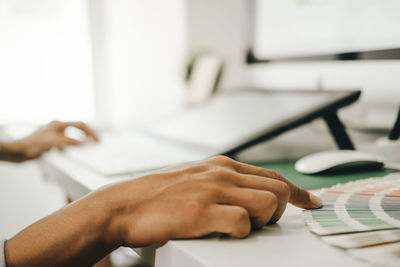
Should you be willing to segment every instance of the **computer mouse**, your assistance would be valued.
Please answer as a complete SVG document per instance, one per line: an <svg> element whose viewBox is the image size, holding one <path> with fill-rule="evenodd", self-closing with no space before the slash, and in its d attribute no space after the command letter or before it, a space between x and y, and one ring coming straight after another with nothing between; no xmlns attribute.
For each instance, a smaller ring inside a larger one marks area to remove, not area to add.
<svg viewBox="0 0 400 267"><path fill-rule="evenodd" d="M358 151L352 150L336 150L334 151L327 151L315 153L306 156L298 160L295 164L295 168L298 172L306 174L311 174L328 173L350 171L355 171L363 169L373 169L382 168L384 164L381 158L376 156Z"/></svg>
<svg viewBox="0 0 400 267"><path fill-rule="evenodd" d="M75 140L81 142L83 142L87 140L87 137L85 133L81 130L75 127L69 126L65 128L64 133L67 137Z"/></svg>

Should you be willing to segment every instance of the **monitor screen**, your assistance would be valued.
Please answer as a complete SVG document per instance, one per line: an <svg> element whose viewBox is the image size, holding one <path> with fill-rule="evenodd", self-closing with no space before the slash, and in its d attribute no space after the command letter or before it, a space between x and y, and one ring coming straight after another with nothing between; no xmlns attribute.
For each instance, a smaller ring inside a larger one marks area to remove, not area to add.
<svg viewBox="0 0 400 267"><path fill-rule="evenodd" d="M272 59L340 54L344 53L394 49L400 48L400 0L254 0L254 40L252 52L257 59Z"/></svg>

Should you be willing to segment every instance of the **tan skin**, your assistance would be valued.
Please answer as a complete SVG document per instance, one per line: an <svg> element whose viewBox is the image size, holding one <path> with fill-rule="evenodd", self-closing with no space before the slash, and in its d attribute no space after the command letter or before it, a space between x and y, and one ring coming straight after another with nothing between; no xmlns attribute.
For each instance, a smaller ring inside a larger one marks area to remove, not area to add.
<svg viewBox="0 0 400 267"><path fill-rule="evenodd" d="M139 247L161 243L171 239L194 238L213 233L223 233L235 238L243 238L250 234L251 229L261 229L265 224L277 222L282 215L288 202L298 207L308 209L321 207L321 200L304 190L295 186L276 172L237 162L227 157L220 156L204 161L188 163L158 171L137 179L113 185L92 193L28 227L9 240L6 245L6 255L9 266L90 266L120 246Z"/></svg>
<svg viewBox="0 0 400 267"><path fill-rule="evenodd" d="M4 160L16 162L20 162L36 158L53 147L60 148L71 145L77 145L82 144L82 142L69 138L64 134L64 130L68 127L74 127L81 130L89 137L98 142L98 138L96 135L87 125L82 122L64 122L54 121L42 127L37 131L31 135L19 141L8 143L4 143L0 142L0 160Z"/></svg>

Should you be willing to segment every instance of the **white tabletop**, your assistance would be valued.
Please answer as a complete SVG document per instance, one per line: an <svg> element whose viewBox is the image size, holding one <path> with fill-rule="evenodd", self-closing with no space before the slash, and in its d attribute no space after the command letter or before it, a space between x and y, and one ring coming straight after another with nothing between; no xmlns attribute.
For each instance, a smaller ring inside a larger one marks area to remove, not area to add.
<svg viewBox="0 0 400 267"><path fill-rule="evenodd" d="M284 215L277 224L267 226L244 239L236 239L216 236L202 239L169 241L160 248L147 248L136 250L146 261L155 262L156 267L172 266L177 267L195 267L228 266L232 267L255 266L322 266L326 267L333 266L350 267L366 266L366 264L356 260L347 255L344 250L338 249L325 244L307 230L301 216L301 210L289 205ZM75 200L100 187L132 177L124 176L113 178L105 177L66 157L62 153L54 151L43 157L42 164L46 173L55 179L71 198Z"/></svg>
<svg viewBox="0 0 400 267"><path fill-rule="evenodd" d="M156 251L156 267L179 266L203 267L220 266L238 267L249 266L322 266L326 267L349 266L366 266L365 264L350 257L343 250L331 247L320 241L318 237L310 233L305 226L301 216L301 210L289 205L284 215L277 224L265 226L262 230L253 233L248 237L244 239L237 239L222 237L218 237L195 240L188 240L170 241Z"/></svg>

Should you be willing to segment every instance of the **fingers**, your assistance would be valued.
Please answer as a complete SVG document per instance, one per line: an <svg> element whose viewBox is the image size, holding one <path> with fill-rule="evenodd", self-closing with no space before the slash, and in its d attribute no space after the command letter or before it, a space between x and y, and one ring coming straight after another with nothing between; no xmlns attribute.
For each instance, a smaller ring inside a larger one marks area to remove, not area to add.
<svg viewBox="0 0 400 267"><path fill-rule="evenodd" d="M52 148L51 147L55 147L61 149L65 147L66 146L74 146L82 144L82 142L74 139L63 136L59 138L58 137L57 142L56 141L50 148L49 146L48 150Z"/></svg>
<svg viewBox="0 0 400 267"><path fill-rule="evenodd" d="M315 208L319 208L322 204L321 200L317 197L311 194L305 190L298 187L286 179L276 172L262 168L257 167L235 161L232 160L232 167L238 172L244 174L258 176L268 178L270 178L281 181L285 183L289 186L290 192L290 197L289 202L298 207L303 208L310 209Z"/></svg>
<svg viewBox="0 0 400 267"><path fill-rule="evenodd" d="M78 145L82 144L82 142L71 138L65 137L65 139L64 137L61 145L63 146L68 145L73 145L71 146Z"/></svg>
<svg viewBox="0 0 400 267"><path fill-rule="evenodd" d="M272 217L268 222L273 223L277 222L280 219L286 208L287 203L290 199L291 194L289 185L284 182L277 180L262 177L253 175L243 175L241 174L236 176L233 181L237 186L244 188L248 188L253 189L252 191L259 192L260 190L273 193L277 199L277 207ZM257 199L255 204L258 204Z"/></svg>
<svg viewBox="0 0 400 267"><path fill-rule="evenodd" d="M214 204L209 207L208 212L208 232L211 233L215 232L227 234L233 237L240 238L244 238L249 234L251 230L251 226L248 212L243 208L238 206Z"/></svg>
<svg viewBox="0 0 400 267"><path fill-rule="evenodd" d="M93 140L97 141L99 140L97 136L94 132L94 131L89 128L85 123L81 122L64 122L54 121L50 123L51 126L58 130L62 130L62 131L66 128L70 126L77 128L83 131L86 135L91 137Z"/></svg>
<svg viewBox="0 0 400 267"><path fill-rule="evenodd" d="M222 191L220 195L219 204L226 204L238 206L245 208L249 215L251 219L252 226L256 229L261 228L269 222L270 222L273 216L275 221L279 219L283 212L286 206L287 200L285 202L284 200L280 201L276 195L272 192L245 188L231 187L233 188L228 188Z"/></svg>
<svg viewBox="0 0 400 267"><path fill-rule="evenodd" d="M85 124L81 122L66 122L68 123L64 123L65 127L72 126L77 128L83 131L86 135L91 137L93 140L97 141L99 140L96 134Z"/></svg>

